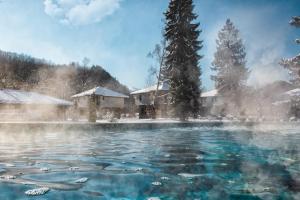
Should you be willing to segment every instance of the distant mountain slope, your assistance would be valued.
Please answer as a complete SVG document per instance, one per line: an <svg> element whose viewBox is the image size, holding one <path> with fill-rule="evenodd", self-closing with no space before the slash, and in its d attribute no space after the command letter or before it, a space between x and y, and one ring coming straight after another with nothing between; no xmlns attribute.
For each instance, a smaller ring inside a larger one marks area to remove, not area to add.
<svg viewBox="0 0 300 200"><path fill-rule="evenodd" d="M38 59L27 55L1 51L0 49L0 88L7 88L31 90L54 96L69 99L70 96L88 89L98 86L102 86L125 94L129 94L129 89L123 85L100 66L95 65L91 67L85 67L77 63L61 65L54 64L42 59Z"/></svg>

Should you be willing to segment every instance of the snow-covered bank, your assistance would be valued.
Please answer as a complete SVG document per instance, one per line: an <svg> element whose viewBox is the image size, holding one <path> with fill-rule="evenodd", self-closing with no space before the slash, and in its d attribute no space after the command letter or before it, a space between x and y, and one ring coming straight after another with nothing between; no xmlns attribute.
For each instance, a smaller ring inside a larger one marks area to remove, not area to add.
<svg viewBox="0 0 300 200"><path fill-rule="evenodd" d="M298 121L289 122L277 121L262 121L239 120L235 119L231 120L227 119L223 120L209 119L195 119L184 122L174 119L121 119L114 122L110 122L106 120L100 120L95 123L91 123L84 121L79 121L75 122L71 121L59 122L49 122L45 121L29 122L0 122L0 128L1 132L21 132L26 133L34 131L44 132L51 131L80 131L84 130L89 131L104 131L117 130L121 131L139 129L147 129L168 128L201 127L233 127L238 126L255 127L263 125L280 126L300 126L300 122Z"/></svg>
<svg viewBox="0 0 300 200"><path fill-rule="evenodd" d="M224 117L226 118L208 118L190 119L187 121L182 122L178 119L172 118L165 118L149 119L127 118L118 119L110 120L105 119L101 120L97 120L96 123L91 123L86 120L80 120L74 121L70 120L64 121L0 121L0 124L76 124L78 125L83 124L83 125L87 124L91 125L92 124L169 124L196 123L194 124L200 123L198 124L204 123L202 124L209 123L250 123L248 122L255 123L282 123L299 122L300 124L300 118L298 121L297 119L289 120L283 121L285 120L276 120L254 119L240 119L232 117L228 118Z"/></svg>

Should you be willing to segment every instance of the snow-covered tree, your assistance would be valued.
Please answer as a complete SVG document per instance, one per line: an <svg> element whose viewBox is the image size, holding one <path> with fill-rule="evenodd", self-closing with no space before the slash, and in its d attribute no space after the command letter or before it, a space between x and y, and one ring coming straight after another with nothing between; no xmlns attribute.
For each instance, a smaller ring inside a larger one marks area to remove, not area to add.
<svg viewBox="0 0 300 200"><path fill-rule="evenodd" d="M168 77L170 81L170 93L172 100L172 104L174 108L174 114L182 120L186 120L192 114L195 118L198 114L200 109L199 95L200 97L200 84L201 86L200 77L201 73L199 65L199 61L202 57L198 53L202 46L202 42L198 38L201 32L199 29L200 24L195 22L197 15L193 13L194 6L192 0L170 0L168 11L165 13L166 19L165 36L167 44L166 49L166 66Z"/></svg>
<svg viewBox="0 0 300 200"><path fill-rule="evenodd" d="M218 35L218 39L216 41L217 45L217 49L214 55L214 59L212 63L212 70L216 72L212 77L215 82L216 89L218 89L219 94L222 96L225 102L224 103L228 105L232 105L239 111L241 104L241 96L248 77L249 75L249 71L246 67L246 54L244 45L242 40L240 37L239 31L228 18L223 28L219 31Z"/></svg>
<svg viewBox="0 0 300 200"><path fill-rule="evenodd" d="M291 82L297 86L299 87L300 85L300 54L298 54L298 55L292 58L286 59L282 59L281 63L280 64L286 68L287 69L288 69L291 76ZM291 25L296 27L299 28L300 26L300 16L296 17L293 17L291 21L290 22ZM296 43L298 44L300 43L300 39L296 39Z"/></svg>
<svg viewBox="0 0 300 200"><path fill-rule="evenodd" d="M282 59L282 60L280 63L282 66L289 70L289 73L291 77L291 81L296 87L300 87L300 53L294 57L286 59ZM291 97L291 105L290 112L291 116L296 116L294 117L300 118L300 97L297 95ZM294 16L290 22L290 25L294 26L298 28L300 27L300 16ZM300 44L300 39L296 39L295 42L298 44Z"/></svg>

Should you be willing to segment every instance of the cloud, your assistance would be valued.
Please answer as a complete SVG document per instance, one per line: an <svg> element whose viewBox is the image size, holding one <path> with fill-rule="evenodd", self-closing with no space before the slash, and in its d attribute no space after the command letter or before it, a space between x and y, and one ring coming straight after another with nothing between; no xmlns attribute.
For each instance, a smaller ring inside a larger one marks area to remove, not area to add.
<svg viewBox="0 0 300 200"><path fill-rule="evenodd" d="M58 19L61 23L75 25L85 25L99 22L107 16L112 15L120 6L120 0L44 0L44 9L46 14L54 18Z"/></svg>

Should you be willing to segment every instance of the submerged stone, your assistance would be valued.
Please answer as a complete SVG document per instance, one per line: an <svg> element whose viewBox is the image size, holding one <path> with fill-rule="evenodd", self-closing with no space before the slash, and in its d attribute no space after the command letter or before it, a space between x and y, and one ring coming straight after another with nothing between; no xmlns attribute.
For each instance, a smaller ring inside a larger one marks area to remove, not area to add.
<svg viewBox="0 0 300 200"><path fill-rule="evenodd" d="M6 175L4 176L0 176L0 179L11 180L12 179L16 179L16 176L10 175Z"/></svg>
<svg viewBox="0 0 300 200"><path fill-rule="evenodd" d="M102 193L93 191L84 191L84 193L85 193L92 196L104 196Z"/></svg>
<svg viewBox="0 0 300 200"><path fill-rule="evenodd" d="M169 180L171 178L165 177L161 177L161 180Z"/></svg>
<svg viewBox="0 0 300 200"><path fill-rule="evenodd" d="M160 198L158 197L151 197L147 198L147 200L160 200Z"/></svg>
<svg viewBox="0 0 300 200"><path fill-rule="evenodd" d="M71 171L75 171L79 170L79 167L70 167L69 170Z"/></svg>
<svg viewBox="0 0 300 200"><path fill-rule="evenodd" d="M88 178L86 177L82 177L84 178L81 178L75 181L75 183L84 183L88 181Z"/></svg>
<svg viewBox="0 0 300 200"><path fill-rule="evenodd" d="M152 182L152 185L158 186L162 185L162 183L157 181L156 182Z"/></svg>
<svg viewBox="0 0 300 200"><path fill-rule="evenodd" d="M50 171L50 168L44 167L45 168L40 168L40 170L46 172Z"/></svg>
<svg viewBox="0 0 300 200"><path fill-rule="evenodd" d="M39 188L26 191L25 194L31 196L43 195L47 193L50 189L47 187L41 187L43 188Z"/></svg>
<svg viewBox="0 0 300 200"><path fill-rule="evenodd" d="M140 171L143 171L143 168L138 168L134 170L138 172Z"/></svg>
<svg viewBox="0 0 300 200"><path fill-rule="evenodd" d="M193 178L202 176L202 174L196 174L184 173L180 173L177 175L184 177L185 178L192 179Z"/></svg>
<svg viewBox="0 0 300 200"><path fill-rule="evenodd" d="M6 167L15 167L15 165L10 163L5 164Z"/></svg>

